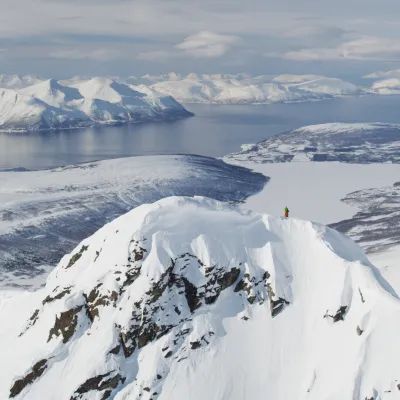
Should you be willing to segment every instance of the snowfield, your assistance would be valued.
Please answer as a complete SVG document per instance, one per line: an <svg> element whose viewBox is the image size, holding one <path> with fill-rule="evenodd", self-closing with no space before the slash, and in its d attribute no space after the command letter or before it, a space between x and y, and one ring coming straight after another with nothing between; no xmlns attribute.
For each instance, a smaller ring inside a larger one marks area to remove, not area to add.
<svg viewBox="0 0 400 400"><path fill-rule="evenodd" d="M103 399L184 399L203 400L207 398L238 400L255 399L261 395L277 400L305 398L319 400L399 399L400 347L396 345L400 326L400 301L357 245L344 236L321 225L295 219L285 220L237 209L206 198L180 198L174 197L137 208L106 225L64 257L49 277L45 288L31 295L3 298L1 304L1 319L14 321L1 329L0 351L6 362L0 376L0 398L40 400Z"/></svg>
<svg viewBox="0 0 400 400"><path fill-rule="evenodd" d="M237 202L242 201L250 195L259 192L267 181L266 177L243 168L229 165L212 158L196 156L145 156L101 161L41 171L0 172L0 271L1 287L13 285L30 287L40 285L52 266L57 264L62 255L70 251L82 240L113 219L141 204L155 201L171 195L202 195L220 200Z"/></svg>
<svg viewBox="0 0 400 400"><path fill-rule="evenodd" d="M247 144L242 146L242 151L225 156L224 160L231 163L240 162L267 163L305 161L336 161L361 164L372 163L400 163L400 125L396 124L374 123L328 123L326 124L312 125L279 134L256 144Z"/></svg>
<svg viewBox="0 0 400 400"><path fill-rule="evenodd" d="M17 89L0 89L0 131L31 131L72 128L91 126L98 124L112 124L128 122L139 122L168 120L186 117L193 115L171 97L160 94L154 91L143 93L138 91L127 85L105 78L94 78L86 81L72 81L70 86L65 86L53 79L42 81L33 85Z"/></svg>

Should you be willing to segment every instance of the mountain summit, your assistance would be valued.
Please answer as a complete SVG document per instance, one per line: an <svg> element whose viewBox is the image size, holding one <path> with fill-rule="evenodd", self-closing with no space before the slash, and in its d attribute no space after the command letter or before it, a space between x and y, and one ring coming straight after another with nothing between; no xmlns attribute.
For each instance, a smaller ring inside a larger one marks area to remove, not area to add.
<svg viewBox="0 0 400 400"><path fill-rule="evenodd" d="M115 399L119 400L138 399L215 399L246 400L264 398L277 400L300 399L321 400L400 399L400 347L397 340L400 327L400 302L356 244L337 232L318 224L294 219L281 219L245 211L205 198L170 197L149 205L143 205L109 223L63 258L49 277L45 288L37 293L22 296L18 302L6 301L0 311L3 322L28 313L27 319L0 331L0 349L3 360L0 378L0 398L40 400Z"/></svg>

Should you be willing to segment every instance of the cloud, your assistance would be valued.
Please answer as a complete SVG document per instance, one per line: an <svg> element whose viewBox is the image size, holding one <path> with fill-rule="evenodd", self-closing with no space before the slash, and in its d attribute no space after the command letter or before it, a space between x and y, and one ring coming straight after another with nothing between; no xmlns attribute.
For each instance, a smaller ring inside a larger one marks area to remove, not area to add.
<svg viewBox="0 0 400 400"><path fill-rule="evenodd" d="M308 48L280 53L268 53L267 56L281 58L289 60L302 61L314 61L337 60L365 60L384 61L400 59L400 39L364 36L357 39L344 42L336 46L322 48Z"/></svg>
<svg viewBox="0 0 400 400"><path fill-rule="evenodd" d="M202 31L194 35L189 36L181 43L175 46L176 48L185 52L189 56L196 58L213 58L222 56L240 41L239 37L231 35L224 35L208 31Z"/></svg>
<svg viewBox="0 0 400 400"><path fill-rule="evenodd" d="M400 69L396 69L398 70L384 71L377 71L367 75L366 75L361 78L368 79L383 79L396 78L400 78Z"/></svg>
<svg viewBox="0 0 400 400"><path fill-rule="evenodd" d="M341 28L334 26L312 25L308 25L304 26L301 26L288 31L284 36L286 37L290 37L294 38L299 37L315 36L322 37L320 36L327 37L340 37L344 35L347 31Z"/></svg>
<svg viewBox="0 0 400 400"><path fill-rule="evenodd" d="M136 58L140 60L153 61L162 61L168 58L170 54L169 52L161 50L157 51L152 51L139 53L139 54Z"/></svg>
<svg viewBox="0 0 400 400"><path fill-rule="evenodd" d="M97 49L93 50L75 49L68 49L64 50L57 50L49 53L49 58L68 59L74 60L87 59L99 61L108 61L119 57L122 55L119 51L111 49Z"/></svg>

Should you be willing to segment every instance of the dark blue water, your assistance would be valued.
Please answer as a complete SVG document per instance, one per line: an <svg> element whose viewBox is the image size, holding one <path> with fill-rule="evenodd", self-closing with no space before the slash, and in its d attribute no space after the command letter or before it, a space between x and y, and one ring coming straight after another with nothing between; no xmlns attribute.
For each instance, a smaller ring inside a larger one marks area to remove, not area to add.
<svg viewBox="0 0 400 400"><path fill-rule="evenodd" d="M173 122L141 124L67 131L20 134L0 134L0 168L15 168L20 167L35 169L52 167L102 159L137 155L160 154L196 154L217 157L239 150L241 144L258 142L280 132L312 124L331 122L377 122L400 123L400 96L367 96L356 98L350 98L308 103L240 106L198 105L187 105L188 109L196 114L195 117Z"/></svg>

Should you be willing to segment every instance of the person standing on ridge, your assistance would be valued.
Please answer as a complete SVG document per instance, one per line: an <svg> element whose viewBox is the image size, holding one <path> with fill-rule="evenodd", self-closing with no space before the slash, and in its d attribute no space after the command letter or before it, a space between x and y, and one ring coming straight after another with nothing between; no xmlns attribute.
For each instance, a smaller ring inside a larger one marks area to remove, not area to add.
<svg viewBox="0 0 400 400"><path fill-rule="evenodd" d="M287 218L289 217L289 210L287 206L286 206L284 210L284 217Z"/></svg>

